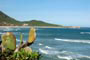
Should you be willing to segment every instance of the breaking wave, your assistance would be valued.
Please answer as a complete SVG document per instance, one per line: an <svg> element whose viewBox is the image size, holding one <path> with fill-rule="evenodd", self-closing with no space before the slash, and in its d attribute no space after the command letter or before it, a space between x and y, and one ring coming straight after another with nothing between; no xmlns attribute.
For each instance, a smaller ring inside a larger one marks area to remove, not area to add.
<svg viewBox="0 0 90 60"><path fill-rule="evenodd" d="M39 51L44 54L49 55L53 55L59 59L69 60L73 60L73 59L77 60L83 58L85 58L90 59L90 56L80 54L72 52L66 51L61 51L50 49L49 50L47 49L40 48Z"/></svg>
<svg viewBox="0 0 90 60"><path fill-rule="evenodd" d="M40 43L37 45L41 45L40 46L44 44Z"/></svg>
<svg viewBox="0 0 90 60"><path fill-rule="evenodd" d="M90 32L80 32L80 34L90 34Z"/></svg>
<svg viewBox="0 0 90 60"><path fill-rule="evenodd" d="M90 56L79 55L75 58L71 56L62 56L58 55L56 56L60 59L64 59L69 60L77 59L77 60L81 58L85 58L90 59Z"/></svg>
<svg viewBox="0 0 90 60"><path fill-rule="evenodd" d="M69 42L80 43L86 43L90 44L90 40L75 40L67 39L63 39L55 38L55 40L60 41Z"/></svg>
<svg viewBox="0 0 90 60"><path fill-rule="evenodd" d="M61 59L70 60L76 59L74 60L78 59L77 60L81 58L85 58L90 59L90 56L88 56L84 55L71 52L66 51L62 51L58 56L57 54L57 58Z"/></svg>
<svg viewBox="0 0 90 60"><path fill-rule="evenodd" d="M45 47L45 48L52 49L54 49L52 47L46 46Z"/></svg>
<svg viewBox="0 0 90 60"><path fill-rule="evenodd" d="M39 51L44 54L53 55L59 54L60 52L56 50L52 49L40 48L39 47Z"/></svg>

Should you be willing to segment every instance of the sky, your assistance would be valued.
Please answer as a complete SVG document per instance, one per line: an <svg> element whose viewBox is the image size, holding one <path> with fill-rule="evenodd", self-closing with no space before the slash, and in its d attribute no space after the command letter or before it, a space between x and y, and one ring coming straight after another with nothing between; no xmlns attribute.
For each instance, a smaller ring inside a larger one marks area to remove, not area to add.
<svg viewBox="0 0 90 60"><path fill-rule="evenodd" d="M36 19L34 20L39 20L44 21L49 23L58 24L66 26L77 26L86 27L90 27L90 0L0 0L0 10L7 14L8 15L20 21L28 21L32 20Z"/></svg>

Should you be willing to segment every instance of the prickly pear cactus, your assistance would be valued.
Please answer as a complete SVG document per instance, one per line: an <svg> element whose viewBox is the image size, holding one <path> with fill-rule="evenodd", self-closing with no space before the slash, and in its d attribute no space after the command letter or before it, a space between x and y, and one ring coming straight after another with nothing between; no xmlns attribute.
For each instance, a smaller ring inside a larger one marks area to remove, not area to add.
<svg viewBox="0 0 90 60"><path fill-rule="evenodd" d="M36 35L35 28L31 28L29 34L28 43L30 43L34 42L35 38L36 40Z"/></svg>
<svg viewBox="0 0 90 60"><path fill-rule="evenodd" d="M16 38L12 32L7 32L6 34L2 35L1 39L2 37L2 44L5 49L15 50L16 48Z"/></svg>

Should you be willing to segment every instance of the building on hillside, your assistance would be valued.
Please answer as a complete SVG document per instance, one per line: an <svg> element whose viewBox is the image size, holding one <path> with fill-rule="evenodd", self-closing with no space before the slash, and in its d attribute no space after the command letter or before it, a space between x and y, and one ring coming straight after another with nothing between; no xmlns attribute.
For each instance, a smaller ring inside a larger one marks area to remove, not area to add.
<svg viewBox="0 0 90 60"><path fill-rule="evenodd" d="M29 25L25 23L21 26L27 26Z"/></svg>

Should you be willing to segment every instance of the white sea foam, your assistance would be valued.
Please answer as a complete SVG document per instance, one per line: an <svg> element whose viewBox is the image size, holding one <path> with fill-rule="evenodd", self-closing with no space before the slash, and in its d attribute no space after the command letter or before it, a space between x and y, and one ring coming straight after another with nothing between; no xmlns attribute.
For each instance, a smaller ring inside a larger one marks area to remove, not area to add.
<svg viewBox="0 0 90 60"><path fill-rule="evenodd" d="M78 60L80 58L86 58L90 59L90 56L81 55L73 56L64 56L58 55L56 56L60 59L64 59L68 60L77 59Z"/></svg>
<svg viewBox="0 0 90 60"><path fill-rule="evenodd" d="M18 39L15 40L18 42L20 42L20 40ZM23 42L25 42L24 39Z"/></svg>
<svg viewBox="0 0 90 60"><path fill-rule="evenodd" d="M21 29L19 28L11 28L7 27L2 30L4 31L17 31Z"/></svg>
<svg viewBox="0 0 90 60"><path fill-rule="evenodd" d="M46 50L44 50L40 48L39 50L41 53L48 54L48 51Z"/></svg>
<svg viewBox="0 0 90 60"><path fill-rule="evenodd" d="M73 58L69 56L62 56L58 55L57 57L60 59L72 60L71 59Z"/></svg>
<svg viewBox="0 0 90 60"><path fill-rule="evenodd" d="M50 55L54 55L59 59L69 60L73 60L73 59L77 60L81 58L86 58L90 59L90 56L80 54L72 52L66 51L60 51L60 52L57 50L49 49L45 49L41 48L38 50L42 53L48 55L46 54Z"/></svg>
<svg viewBox="0 0 90 60"><path fill-rule="evenodd" d="M40 46L44 44L40 43L39 43Z"/></svg>
<svg viewBox="0 0 90 60"><path fill-rule="evenodd" d="M90 40L77 40L65 39L61 39L55 38L55 40L59 41L70 42L81 43L86 43L90 44Z"/></svg>
<svg viewBox="0 0 90 60"><path fill-rule="evenodd" d="M18 39L15 40L18 42L20 42L20 40Z"/></svg>
<svg viewBox="0 0 90 60"><path fill-rule="evenodd" d="M63 53L63 51L58 55L56 56L60 59L64 59L68 60L77 59L78 60L80 58L86 58L90 59L90 56L79 54L71 52L65 51ZM63 55L62 56L62 54L63 54Z"/></svg>
<svg viewBox="0 0 90 60"><path fill-rule="evenodd" d="M90 34L90 32L80 32L80 34Z"/></svg>
<svg viewBox="0 0 90 60"><path fill-rule="evenodd" d="M45 48L52 49L52 47L46 46L45 47Z"/></svg>
<svg viewBox="0 0 90 60"><path fill-rule="evenodd" d="M10 28L6 28L2 31L12 31L14 30Z"/></svg>
<svg viewBox="0 0 90 60"><path fill-rule="evenodd" d="M18 47L18 45L15 46Z"/></svg>
<svg viewBox="0 0 90 60"><path fill-rule="evenodd" d="M40 48L39 51L44 54L53 55L59 54L60 52L56 50L48 49L44 49Z"/></svg>

